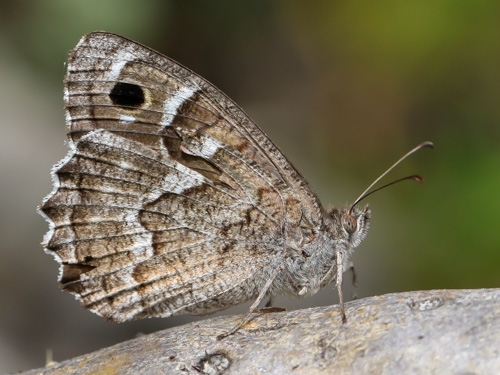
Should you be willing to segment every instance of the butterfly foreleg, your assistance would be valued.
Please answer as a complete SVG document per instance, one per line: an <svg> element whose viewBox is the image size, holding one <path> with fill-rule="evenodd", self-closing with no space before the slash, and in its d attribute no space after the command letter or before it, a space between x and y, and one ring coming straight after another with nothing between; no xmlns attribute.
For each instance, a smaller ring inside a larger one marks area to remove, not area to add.
<svg viewBox="0 0 500 375"><path fill-rule="evenodd" d="M344 256L343 252L339 251L336 255L337 272L336 273L336 285L339 297L340 313L341 311L342 321L343 323L347 323L347 321L343 300L342 284L343 278L343 260Z"/></svg>

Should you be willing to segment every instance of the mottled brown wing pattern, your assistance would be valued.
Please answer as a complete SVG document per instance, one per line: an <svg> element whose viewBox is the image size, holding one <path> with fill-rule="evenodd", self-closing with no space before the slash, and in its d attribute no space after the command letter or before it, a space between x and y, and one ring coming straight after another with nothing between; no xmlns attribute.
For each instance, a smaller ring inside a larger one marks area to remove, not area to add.
<svg viewBox="0 0 500 375"><path fill-rule="evenodd" d="M297 199L303 217L313 224L320 224L322 212L318 199L301 176L267 137L246 115L240 108L219 90L202 78L170 59L146 47L117 35L97 32L83 37L69 58L65 92L68 133L71 140L75 141L85 133L97 129L105 129L137 141L156 149L168 151L171 156L183 164L202 173L215 180L219 180L221 172L216 160L211 160L207 152L222 144L228 150L238 151L254 164L259 165L269 182L277 191L288 190L290 195ZM120 104L120 95L110 96L118 86L116 82L140 86L142 95ZM205 153L202 157L193 154L193 150L186 150L186 139L201 141L203 137L216 141L203 143ZM281 206L286 198L282 197Z"/></svg>
<svg viewBox="0 0 500 375"><path fill-rule="evenodd" d="M122 321L144 316L160 316L186 312L202 313L211 308L209 301L216 297L222 303L227 294L237 294L236 302L252 297L243 295L237 285L231 285L226 279L236 272L242 276L240 282L258 285L280 246L273 238L272 228L277 228L264 214L254 211L251 218L261 222L261 234L257 237L244 230L235 230L234 217L246 216L249 206L231 191L215 186L202 175L139 143L101 130L88 133L77 142L68 156L55 170L56 190L44 203L42 210L53 223L45 245L62 263L60 279L65 290L76 294L87 308L116 321ZM209 192L201 194L201 189ZM207 284L211 289L207 294ZM226 304L234 304L227 299Z"/></svg>
<svg viewBox="0 0 500 375"><path fill-rule="evenodd" d="M269 276L282 260L287 246L297 247L312 239L321 224L321 206L298 173L258 127L227 97L203 79L169 59L143 46L114 34L94 33L84 36L70 56L65 83L67 128L72 150L53 170L54 190L40 208L52 226L43 244L61 263L60 279L64 289L76 295L85 307L114 321L187 313L200 314L212 312L256 297Z"/></svg>

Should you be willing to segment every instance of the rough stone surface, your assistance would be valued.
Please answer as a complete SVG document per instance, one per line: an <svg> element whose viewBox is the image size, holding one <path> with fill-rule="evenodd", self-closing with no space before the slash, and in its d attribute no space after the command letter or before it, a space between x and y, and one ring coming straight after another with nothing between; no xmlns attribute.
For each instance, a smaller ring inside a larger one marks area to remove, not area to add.
<svg viewBox="0 0 500 375"><path fill-rule="evenodd" d="M218 342L215 337L234 325L241 316L219 317L154 333L41 369L28 371L23 374L169 374L177 373L196 374L412 374L500 374L500 289L478 289L474 290L447 290L419 291L384 295L350 302L345 306L349 323L341 325L338 306L320 307L288 312L258 314L236 334Z"/></svg>

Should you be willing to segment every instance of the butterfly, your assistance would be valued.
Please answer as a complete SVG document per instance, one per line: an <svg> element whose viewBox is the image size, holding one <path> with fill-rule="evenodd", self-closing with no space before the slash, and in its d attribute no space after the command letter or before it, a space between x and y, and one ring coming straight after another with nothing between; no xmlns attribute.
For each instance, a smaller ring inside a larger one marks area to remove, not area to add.
<svg viewBox="0 0 500 375"><path fill-rule="evenodd" d="M284 294L295 296L311 295L334 280L340 297L342 315L345 321L341 284L351 254L367 234L371 213L368 207L349 206L326 211L303 177L257 125L229 98L206 80L169 58L143 45L112 33L94 32L84 36L70 54L65 79L64 95L69 153L52 170L54 189L38 209L50 224L42 246L60 263L59 280L64 290L73 294L85 308L112 321L121 322L149 317L165 317L182 314L205 315L250 300L255 301L245 319L231 333L240 327L265 296Z"/></svg>

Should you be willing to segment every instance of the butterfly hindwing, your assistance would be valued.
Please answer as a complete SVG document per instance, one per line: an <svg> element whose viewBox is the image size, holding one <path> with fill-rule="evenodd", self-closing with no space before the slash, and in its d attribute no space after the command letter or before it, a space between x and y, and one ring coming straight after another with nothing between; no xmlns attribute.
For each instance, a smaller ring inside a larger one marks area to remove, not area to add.
<svg viewBox="0 0 500 375"><path fill-rule="evenodd" d="M99 129L87 134L78 141L68 156L54 171L57 188L40 209L51 219L52 227L44 246L62 262L60 279L64 289L78 295L84 306L112 320L122 321L144 316L166 316L183 312L206 313L230 303L223 298L232 292L231 300L242 301L252 297L266 271L272 264L271 256L278 246L269 241L272 233L247 240L252 233L234 230L229 224L237 211L249 209L238 201L237 197L214 185L202 175L141 144ZM254 218L272 227L265 216L254 212ZM200 189L209 190L211 194L200 199ZM239 283L246 283L245 289L252 292L240 292ZM239 275L238 283L234 282L234 274Z"/></svg>

